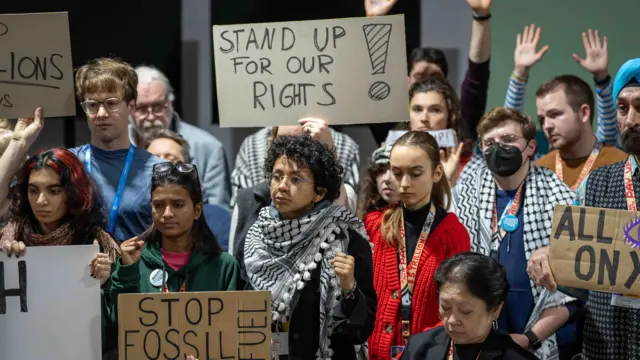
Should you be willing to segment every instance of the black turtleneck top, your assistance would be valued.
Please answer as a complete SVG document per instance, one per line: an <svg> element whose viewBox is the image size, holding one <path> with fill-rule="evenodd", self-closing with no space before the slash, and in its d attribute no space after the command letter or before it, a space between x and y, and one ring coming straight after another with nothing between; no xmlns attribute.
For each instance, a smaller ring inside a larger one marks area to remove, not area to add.
<svg viewBox="0 0 640 360"><path fill-rule="evenodd" d="M431 207L431 202L421 208L416 210L410 210L403 207L403 211L405 231L405 239L407 251L407 261L410 261L413 257L419 238L421 232ZM430 234L433 233L438 224L443 220L447 213L443 208L436 207L436 211Z"/></svg>

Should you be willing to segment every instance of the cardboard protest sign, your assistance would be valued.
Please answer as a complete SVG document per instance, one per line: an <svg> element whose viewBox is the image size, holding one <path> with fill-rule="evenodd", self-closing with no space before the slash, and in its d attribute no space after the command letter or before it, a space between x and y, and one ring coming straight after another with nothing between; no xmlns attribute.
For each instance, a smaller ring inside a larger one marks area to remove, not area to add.
<svg viewBox="0 0 640 360"><path fill-rule="evenodd" d="M556 281L559 285L583 289L617 293L625 295L640 295L640 282L637 281L640 274L640 218L638 213L622 210L604 209L596 208L559 205L555 207L550 244L550 265Z"/></svg>
<svg viewBox="0 0 640 360"><path fill-rule="evenodd" d="M404 19L403 15L374 17L217 26L213 26L213 43L220 123L224 127L246 127L297 124L297 120L304 117L319 117L332 124L394 122L406 119L408 110L407 71Z"/></svg>
<svg viewBox="0 0 640 360"><path fill-rule="evenodd" d="M200 359L271 359L271 294L267 291L243 291L241 292L187 292L120 295L118 299L119 359L124 360L153 359L182 359L188 354Z"/></svg>
<svg viewBox="0 0 640 360"><path fill-rule="evenodd" d="M441 130L426 131L435 138L440 148L450 148L458 146L457 137L455 131L452 129L447 129ZM407 132L409 132L405 130L390 130L385 141L387 144L395 142L397 140Z"/></svg>
<svg viewBox="0 0 640 360"><path fill-rule="evenodd" d="M6 256L0 251L0 358L8 360L13 359L42 359L57 360L80 359L101 359L101 293L100 282L90 276L89 263L99 250L97 245L28 247L24 256L19 258Z"/></svg>
<svg viewBox="0 0 640 360"><path fill-rule="evenodd" d="M3 50L0 59L0 118L32 117L36 107L42 106L46 117L74 116L76 112L68 15L67 11L58 13L22 14L0 15L0 46Z"/></svg>

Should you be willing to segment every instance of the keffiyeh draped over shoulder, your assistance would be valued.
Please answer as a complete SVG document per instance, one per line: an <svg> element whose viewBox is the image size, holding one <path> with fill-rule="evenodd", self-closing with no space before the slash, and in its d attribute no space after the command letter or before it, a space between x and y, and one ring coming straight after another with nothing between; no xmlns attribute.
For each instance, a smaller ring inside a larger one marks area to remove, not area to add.
<svg viewBox="0 0 640 360"><path fill-rule="evenodd" d="M319 360L331 359L333 352L330 348L330 338L332 331L331 321L333 309L338 303L341 294L338 279L330 262L337 252L346 252L349 243L348 230L353 229L366 239L368 239L363 223L343 206L332 205L294 220L282 220L272 215L270 207L261 208L258 219L250 229L246 237L244 249L247 277L254 290L272 291L272 313L273 321L285 321L291 315L306 281L311 280L311 272L320 267L320 330L319 349L315 357Z"/></svg>

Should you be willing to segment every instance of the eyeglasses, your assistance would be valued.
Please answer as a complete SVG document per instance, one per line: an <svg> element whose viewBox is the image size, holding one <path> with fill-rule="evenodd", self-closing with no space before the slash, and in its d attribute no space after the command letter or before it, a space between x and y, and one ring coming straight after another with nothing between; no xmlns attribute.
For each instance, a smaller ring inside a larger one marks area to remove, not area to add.
<svg viewBox="0 0 640 360"><path fill-rule="evenodd" d="M168 105L167 101L163 101L162 103L155 103L155 104L136 106L134 113L135 117L144 118L148 117L151 112L156 116L161 116L164 112Z"/></svg>
<svg viewBox="0 0 640 360"><path fill-rule="evenodd" d="M311 184L315 183L311 180L305 179L299 176L294 175L288 178L279 174L272 174L267 177L267 181L270 182L271 186L278 186L284 182L288 187L292 186L296 187L305 184Z"/></svg>
<svg viewBox="0 0 640 360"><path fill-rule="evenodd" d="M83 110L88 114L94 114L98 113L99 109L103 106L107 112L114 112L118 111L122 100L118 98L110 98L103 101L87 100L81 103Z"/></svg>
<svg viewBox="0 0 640 360"><path fill-rule="evenodd" d="M482 145L486 148L490 147L497 143L500 143L504 145L512 145L516 144L518 140L523 139L525 138L523 137L512 134L503 134L494 139L495 138L486 138L482 141Z"/></svg>
<svg viewBox="0 0 640 360"><path fill-rule="evenodd" d="M186 174L190 174L195 175L195 178L197 178L197 169L195 165L191 164L187 164L180 162L176 163L168 162L159 163L154 165L152 169L153 176L162 176L172 172L174 169L181 173Z"/></svg>

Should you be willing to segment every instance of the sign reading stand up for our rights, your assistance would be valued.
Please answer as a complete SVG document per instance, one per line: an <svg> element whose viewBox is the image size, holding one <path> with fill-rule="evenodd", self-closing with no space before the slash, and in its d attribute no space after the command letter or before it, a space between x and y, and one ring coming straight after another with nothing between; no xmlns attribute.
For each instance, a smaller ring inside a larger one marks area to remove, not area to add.
<svg viewBox="0 0 640 360"><path fill-rule="evenodd" d="M57 13L21 14L0 15L0 80L0 118L32 117L35 107L41 106L47 117L74 116L76 112L68 13L61 12Z"/></svg>
<svg viewBox="0 0 640 360"><path fill-rule="evenodd" d="M217 26L213 26L213 43L220 124L224 127L245 127L296 124L298 119L305 117L319 117L332 124L394 122L406 119L408 102L405 33L403 15L374 17Z"/></svg>

